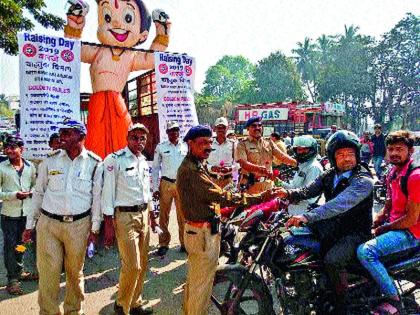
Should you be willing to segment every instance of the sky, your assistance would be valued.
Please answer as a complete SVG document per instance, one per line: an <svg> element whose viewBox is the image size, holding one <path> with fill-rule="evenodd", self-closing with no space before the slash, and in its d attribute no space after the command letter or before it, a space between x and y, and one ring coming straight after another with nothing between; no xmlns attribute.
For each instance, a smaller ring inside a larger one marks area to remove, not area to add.
<svg viewBox="0 0 420 315"><path fill-rule="evenodd" d="M344 25L354 25L359 27L359 33L372 36L379 40L381 35L389 30L409 12L420 16L420 1L415 0L258 0L144 0L150 11L159 7L169 14L172 22L171 39L168 51L188 54L196 58L196 84L195 88L198 92L202 89L206 70L225 55L242 55L254 63L266 57L273 52L279 50L288 56L292 56L291 50L306 37L315 39L322 35L340 34L344 32ZM19 68L18 57L11 57L0 51L0 94L19 95ZM82 40L92 42L98 42L96 37L97 17L96 0L87 0L90 7ZM65 18L65 0L45 0L47 11ZM90 80L88 65L82 65L81 80L81 92L91 92ZM50 30L37 25L33 32L62 36L63 32ZM148 40L139 47L147 49L156 35L153 24ZM140 73L132 73L131 77L136 76Z"/></svg>

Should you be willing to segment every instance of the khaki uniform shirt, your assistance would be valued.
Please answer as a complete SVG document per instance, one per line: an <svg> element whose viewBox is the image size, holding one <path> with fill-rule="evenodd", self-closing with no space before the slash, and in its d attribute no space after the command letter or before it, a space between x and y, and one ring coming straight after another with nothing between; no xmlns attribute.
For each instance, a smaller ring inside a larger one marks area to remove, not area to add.
<svg viewBox="0 0 420 315"><path fill-rule="evenodd" d="M102 193L102 206L104 214L113 216L115 208L119 206L133 206L148 203L152 200L150 189L150 178L149 167L145 157L142 154L138 157L134 155L128 147L107 156L104 161L104 181Z"/></svg>
<svg viewBox="0 0 420 315"><path fill-rule="evenodd" d="M182 163L178 170L177 177L177 188L180 198L181 206L184 216L187 221L207 221L214 217L218 207L233 206L238 204L244 201L243 199L231 199L232 195L228 192L223 190L213 182L207 170L206 165L198 160L189 153ZM244 194L244 198L248 204L258 203L263 201L265 194L251 195Z"/></svg>
<svg viewBox="0 0 420 315"><path fill-rule="evenodd" d="M103 179L103 165L100 157L85 149L83 149L80 155L72 161L64 150L57 150L52 153L39 165L38 176L32 198L33 204L31 211L28 213L26 227L28 229L32 229L42 209L50 213L60 215L75 215L83 213L91 209L92 213L92 230L99 230L101 219L101 195Z"/></svg>
<svg viewBox="0 0 420 315"><path fill-rule="evenodd" d="M266 167L268 170L272 171L272 166L273 158L276 157L280 163L284 163L287 159L284 154L280 150L273 141L265 139L262 137L257 140L251 137L247 137L238 144L236 153L236 157L237 161L241 160L249 162L253 164ZM249 173L242 168L242 174L247 174ZM261 175L260 173L255 175Z"/></svg>
<svg viewBox="0 0 420 315"><path fill-rule="evenodd" d="M2 215L14 217L26 216L30 210L31 204L31 198L27 198L23 200L16 199L16 193L20 191L28 192L32 190L35 185L36 175L36 170L34 165L30 162L26 160L23 160L24 166L21 176L18 175L18 173L8 159L0 163L0 197L3 201L1 212Z"/></svg>

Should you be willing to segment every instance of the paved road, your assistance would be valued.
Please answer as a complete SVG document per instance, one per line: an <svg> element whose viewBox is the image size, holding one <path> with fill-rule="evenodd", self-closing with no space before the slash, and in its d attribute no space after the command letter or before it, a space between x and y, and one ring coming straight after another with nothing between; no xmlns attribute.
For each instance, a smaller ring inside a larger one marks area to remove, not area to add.
<svg viewBox="0 0 420 315"><path fill-rule="evenodd" d="M154 309L156 314L169 315L181 314L182 299L183 293L182 286L185 281L186 267L185 254L178 253L179 243L177 232L176 213L172 212L170 223L173 239L170 245L171 248L164 260L150 254L149 269L145 285L144 298L149 300ZM116 296L119 270L120 265L117 252L115 248L107 251L102 250L92 259L87 259L85 266L85 289L86 293L85 308L86 315L113 314L113 304ZM38 314L39 310L37 302L37 282L31 282L22 284L26 294L16 297L12 297L4 290L7 282L2 256L3 246L2 233L0 233L0 314L15 315L33 315ZM151 238L151 252L156 249L158 243L157 236L153 234ZM64 295L65 279L62 275L62 299Z"/></svg>

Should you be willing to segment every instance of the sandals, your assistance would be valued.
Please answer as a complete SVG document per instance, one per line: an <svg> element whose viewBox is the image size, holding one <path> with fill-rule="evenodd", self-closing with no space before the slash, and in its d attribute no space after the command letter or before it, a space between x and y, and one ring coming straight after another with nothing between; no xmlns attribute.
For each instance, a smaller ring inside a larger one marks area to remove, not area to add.
<svg viewBox="0 0 420 315"><path fill-rule="evenodd" d="M374 315L399 315L401 314L400 307L400 301L392 300L393 299L388 299L382 303L378 305L372 313Z"/></svg>
<svg viewBox="0 0 420 315"><path fill-rule="evenodd" d="M10 295L20 295L24 294L24 292L21 287L19 282L12 282L7 285L6 290Z"/></svg>
<svg viewBox="0 0 420 315"><path fill-rule="evenodd" d="M36 273L26 272L22 272L19 278L20 281L37 281L39 279L39 275Z"/></svg>

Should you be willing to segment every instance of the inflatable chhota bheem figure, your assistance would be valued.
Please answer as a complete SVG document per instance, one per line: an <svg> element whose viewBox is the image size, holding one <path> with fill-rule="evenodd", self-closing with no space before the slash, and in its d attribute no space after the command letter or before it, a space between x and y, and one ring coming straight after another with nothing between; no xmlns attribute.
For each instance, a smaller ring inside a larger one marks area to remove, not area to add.
<svg viewBox="0 0 420 315"><path fill-rule="evenodd" d="M101 44L96 46L85 44L81 45L81 61L90 64L90 72L93 92L88 107L88 113L86 147L103 158L107 155L126 146L126 139L128 127L131 123L131 119L124 101L120 93L124 88L130 72L154 68L154 54L131 49L147 39L151 23L151 17L142 0L97 0L98 10L98 23L97 36ZM73 4L67 14L67 24L64 29L65 37L79 39L85 24L85 15L88 7L83 0L69 0L69 3ZM155 22L156 28L156 36L151 45L149 50L165 51L168 45L170 24L165 13L160 10L159 14L164 16L164 23ZM82 10L74 10L75 7ZM153 17L155 21L155 11Z"/></svg>

